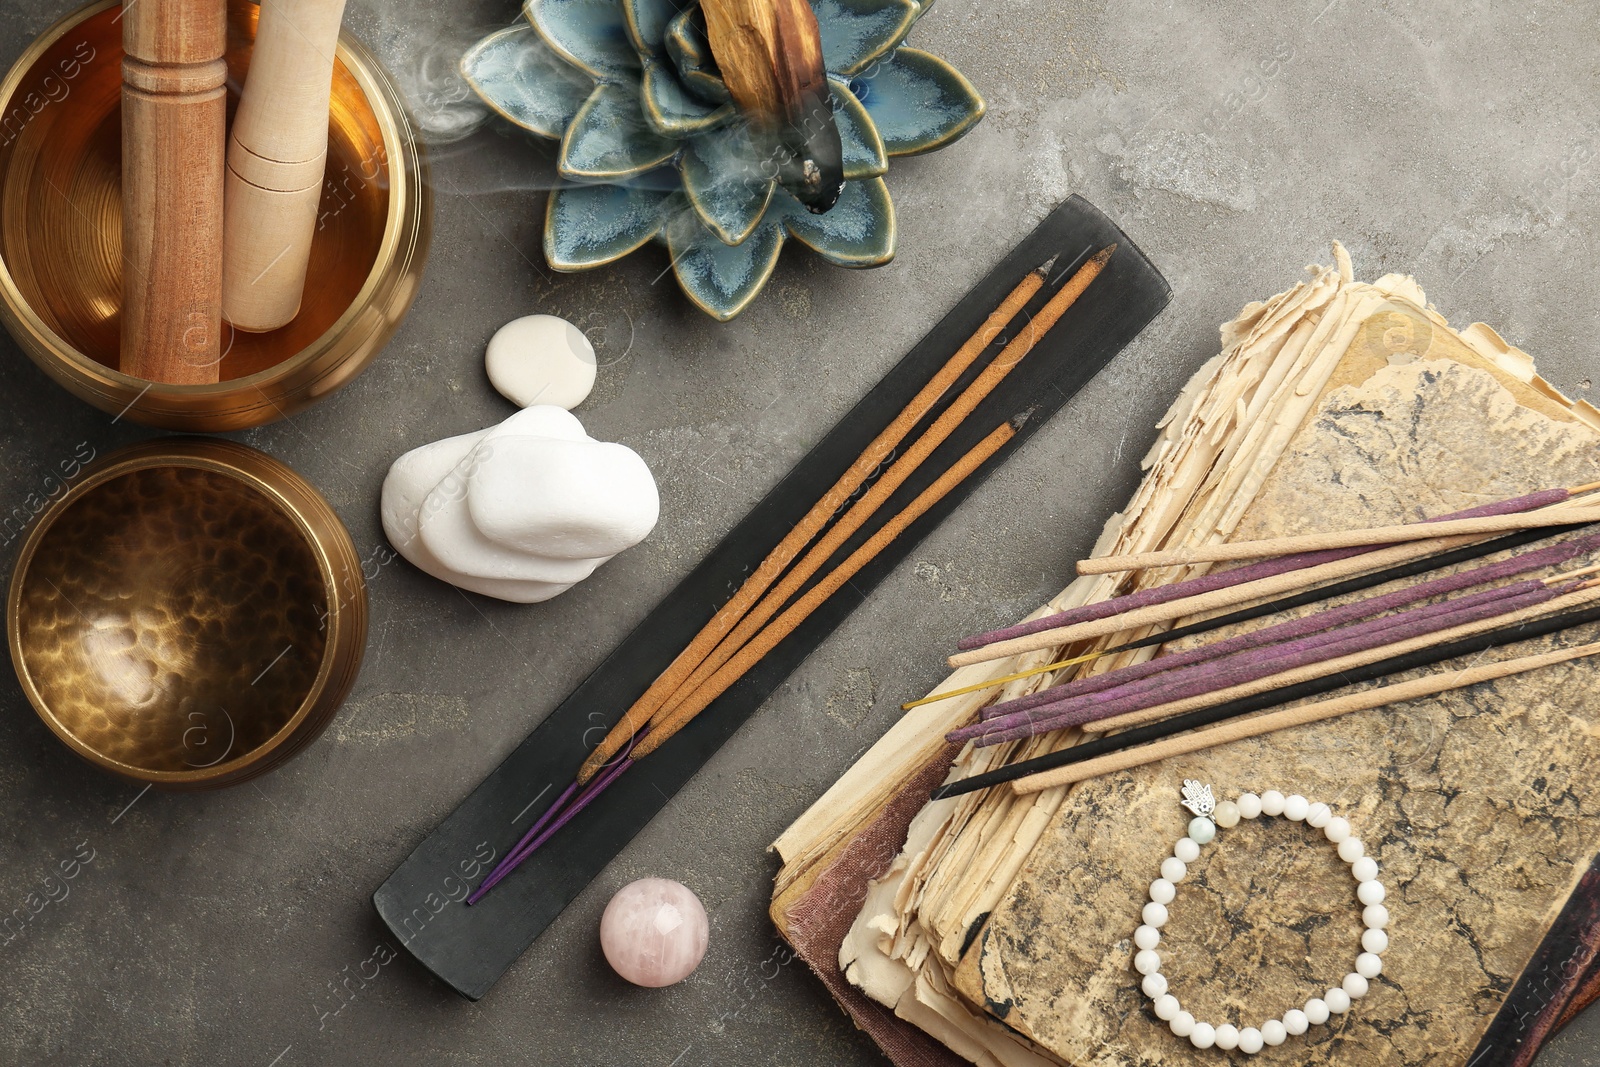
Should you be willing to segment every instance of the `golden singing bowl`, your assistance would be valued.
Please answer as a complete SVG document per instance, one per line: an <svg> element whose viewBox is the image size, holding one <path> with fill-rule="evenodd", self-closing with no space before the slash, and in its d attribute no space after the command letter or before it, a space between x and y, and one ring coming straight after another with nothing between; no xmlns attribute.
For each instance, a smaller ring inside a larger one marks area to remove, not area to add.
<svg viewBox="0 0 1600 1067"><path fill-rule="evenodd" d="M375 57L347 33L341 36L333 80L328 163L302 309L293 322L271 333L251 334L225 328L218 384L177 386L147 381L120 373L121 241L121 27L118 0L99 0L51 27L25 52L0 85L0 319L26 353L66 389L101 409L147 425L211 433L249 428L291 415L350 381L383 348L416 296L429 243L432 210L425 160L400 95ZM229 0L229 115L250 60L259 8L246 0Z"/></svg>
<svg viewBox="0 0 1600 1067"><path fill-rule="evenodd" d="M129 446L93 464L40 517L20 550L9 591L7 622L11 659L28 700L49 728L81 757L124 778L175 790L200 790L235 784L279 766L323 731L360 670L369 612L361 563L347 531L326 501L292 470L261 452L233 442L200 438L171 438Z"/></svg>

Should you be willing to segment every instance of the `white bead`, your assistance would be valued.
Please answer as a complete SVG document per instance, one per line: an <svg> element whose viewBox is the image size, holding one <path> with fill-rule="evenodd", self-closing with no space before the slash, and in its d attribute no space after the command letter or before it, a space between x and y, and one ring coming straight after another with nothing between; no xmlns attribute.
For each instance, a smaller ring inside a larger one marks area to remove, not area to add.
<svg viewBox="0 0 1600 1067"><path fill-rule="evenodd" d="M1162 878L1174 884L1182 881L1187 872L1187 866L1184 861L1174 856L1163 860L1160 870Z"/></svg>
<svg viewBox="0 0 1600 1067"><path fill-rule="evenodd" d="M1383 883L1374 879L1360 882L1358 886L1357 897L1363 905L1369 905L1382 903L1386 896L1386 890Z"/></svg>
<svg viewBox="0 0 1600 1067"><path fill-rule="evenodd" d="M1149 975L1160 971L1161 959L1158 953L1153 950L1141 950L1134 957L1134 968L1142 975Z"/></svg>
<svg viewBox="0 0 1600 1067"><path fill-rule="evenodd" d="M1344 977L1342 984L1342 990L1353 1000L1358 999L1366 994L1369 989L1369 981L1359 973L1351 972Z"/></svg>
<svg viewBox="0 0 1600 1067"><path fill-rule="evenodd" d="M1326 804L1319 801L1310 805L1305 821L1312 827L1320 829L1326 827L1332 819L1331 808Z"/></svg>
<svg viewBox="0 0 1600 1067"><path fill-rule="evenodd" d="M1329 842L1338 844L1349 838L1351 831L1351 826L1345 818L1338 816L1333 816L1324 828L1324 833Z"/></svg>
<svg viewBox="0 0 1600 1067"><path fill-rule="evenodd" d="M1222 801L1216 805L1212 818L1216 825L1221 828L1230 828L1237 825L1241 817L1241 812L1238 805L1231 801Z"/></svg>
<svg viewBox="0 0 1600 1067"><path fill-rule="evenodd" d="M1304 821L1309 813L1310 802L1304 797L1295 793L1285 798L1283 815L1292 821Z"/></svg>
<svg viewBox="0 0 1600 1067"><path fill-rule="evenodd" d="M1211 819L1203 817L1196 817L1189 822L1188 829L1188 839L1193 841L1197 845L1205 845L1214 840L1216 833L1216 827Z"/></svg>
<svg viewBox="0 0 1600 1067"><path fill-rule="evenodd" d="M1184 837L1175 843L1173 854L1175 858L1186 864L1195 862L1200 857L1200 842L1190 837Z"/></svg>
<svg viewBox="0 0 1600 1067"><path fill-rule="evenodd" d="M1386 932L1380 929L1368 929L1363 933L1361 943L1363 948L1369 953L1380 954L1387 950L1389 943L1389 938Z"/></svg>
<svg viewBox="0 0 1600 1067"><path fill-rule="evenodd" d="M1153 1009L1157 1017L1163 1021L1170 1021L1180 1012L1181 1006L1176 997L1170 994L1163 994L1154 1000Z"/></svg>
<svg viewBox="0 0 1600 1067"><path fill-rule="evenodd" d="M1285 1025L1279 1020L1274 1019L1264 1022L1260 1029L1264 1043L1269 1046L1277 1046L1283 1044L1287 1038L1288 1034Z"/></svg>
<svg viewBox="0 0 1600 1067"><path fill-rule="evenodd" d="M1325 992L1323 999L1329 1011L1334 1014L1341 1015L1350 1010L1351 1000L1342 988L1331 988Z"/></svg>
<svg viewBox="0 0 1600 1067"><path fill-rule="evenodd" d="M1305 1033L1309 1028L1309 1021L1305 1012L1299 1009L1291 1009L1284 1014L1282 1023L1288 1035L1297 1036Z"/></svg>
<svg viewBox="0 0 1600 1067"><path fill-rule="evenodd" d="M1156 972L1145 976L1142 980L1141 987L1146 996L1155 999L1165 995L1168 991L1168 982L1162 974Z"/></svg>
<svg viewBox="0 0 1600 1067"><path fill-rule="evenodd" d="M1175 896L1175 886L1163 877L1152 882L1149 888L1149 896L1152 901L1165 905L1170 904Z"/></svg>
<svg viewBox="0 0 1600 1067"><path fill-rule="evenodd" d="M1190 1035L1190 1040L1193 1046L1198 1049L1207 1049L1215 1045L1216 1030L1211 1024L1197 1021Z"/></svg>
<svg viewBox="0 0 1600 1067"><path fill-rule="evenodd" d="M1261 810L1263 814L1270 816L1278 816L1283 815L1286 798L1282 793L1276 790L1268 790L1261 795Z"/></svg>
<svg viewBox="0 0 1600 1067"><path fill-rule="evenodd" d="M1375 880L1378 875L1378 866L1375 860L1368 856L1363 856L1351 863L1351 871L1354 878L1359 882L1366 882Z"/></svg>
<svg viewBox="0 0 1600 1067"><path fill-rule="evenodd" d="M1375 978L1381 973L1383 964L1380 956L1371 952L1365 952L1357 956L1355 964L1356 973L1367 979Z"/></svg>
<svg viewBox="0 0 1600 1067"><path fill-rule="evenodd" d="M1194 1031L1196 1023L1194 1016L1187 1011L1180 1011L1169 1023L1169 1028L1174 1035L1183 1038L1189 1037Z"/></svg>
<svg viewBox="0 0 1600 1067"><path fill-rule="evenodd" d="M1143 950L1156 948L1160 942L1160 933L1156 928L1148 925L1142 925L1137 928L1133 937L1134 943L1138 949Z"/></svg>
<svg viewBox="0 0 1600 1067"><path fill-rule="evenodd" d="M1352 863L1364 857L1364 846L1360 838L1350 837L1339 843L1338 848L1338 853L1341 859L1348 863Z"/></svg>
<svg viewBox="0 0 1600 1067"><path fill-rule="evenodd" d="M1231 1024L1223 1024L1215 1028L1215 1047L1222 1050L1230 1051L1238 1047L1240 1038L1240 1031Z"/></svg>
<svg viewBox="0 0 1600 1067"><path fill-rule="evenodd" d="M1312 1025L1320 1025L1326 1023L1330 1015L1330 1011L1325 1001L1320 998L1310 998L1304 1006L1304 1014L1308 1022Z"/></svg>
<svg viewBox="0 0 1600 1067"><path fill-rule="evenodd" d="M1144 924L1158 929L1166 924L1168 917L1167 907L1159 903L1152 901L1145 905L1142 911L1142 917Z"/></svg>
<svg viewBox="0 0 1600 1067"><path fill-rule="evenodd" d="M1383 929L1388 925L1390 917L1387 908L1381 904L1373 904L1366 907L1363 911L1363 924L1370 929Z"/></svg>
<svg viewBox="0 0 1600 1067"><path fill-rule="evenodd" d="M1238 1050L1247 1054L1254 1054L1260 1052L1264 1044L1262 1032L1253 1027L1246 1027L1239 1033Z"/></svg>
<svg viewBox="0 0 1600 1067"><path fill-rule="evenodd" d="M1256 819L1262 812L1262 799L1254 793L1248 792L1241 795L1236 802L1240 815L1246 819Z"/></svg>

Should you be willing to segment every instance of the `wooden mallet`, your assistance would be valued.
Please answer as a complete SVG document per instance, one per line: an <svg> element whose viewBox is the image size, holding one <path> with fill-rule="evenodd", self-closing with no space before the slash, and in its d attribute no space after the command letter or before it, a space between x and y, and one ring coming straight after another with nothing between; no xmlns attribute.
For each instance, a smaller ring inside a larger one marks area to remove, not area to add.
<svg viewBox="0 0 1600 1067"><path fill-rule="evenodd" d="M219 376L226 95L226 8L224 0L127 0L122 10L124 47L122 103L123 199L123 296L120 370L134 377L167 384L214 384Z"/></svg>

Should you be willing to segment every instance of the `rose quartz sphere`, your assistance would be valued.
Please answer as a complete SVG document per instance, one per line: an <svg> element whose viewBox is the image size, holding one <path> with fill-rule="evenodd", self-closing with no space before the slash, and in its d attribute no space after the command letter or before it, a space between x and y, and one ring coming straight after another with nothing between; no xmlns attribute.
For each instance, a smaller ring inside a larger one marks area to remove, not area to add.
<svg viewBox="0 0 1600 1067"><path fill-rule="evenodd" d="M627 981L643 987L665 987L683 980L695 970L706 953L709 931L707 916L697 896L682 883L666 879L646 877L621 888L610 901L601 919L600 934L603 951L612 968Z"/></svg>

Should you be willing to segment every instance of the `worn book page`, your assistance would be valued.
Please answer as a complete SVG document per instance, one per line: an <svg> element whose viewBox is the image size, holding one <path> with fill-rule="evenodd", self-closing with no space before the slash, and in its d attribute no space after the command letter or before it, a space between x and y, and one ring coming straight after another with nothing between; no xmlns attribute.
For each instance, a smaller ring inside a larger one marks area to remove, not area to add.
<svg viewBox="0 0 1600 1067"><path fill-rule="evenodd" d="M1352 281L1348 260L1336 246L1336 268L1312 268L1310 280L1271 300L1250 306L1223 330L1223 353L1196 374L1165 418L1146 462L1149 475L1124 512L1110 519L1095 554L1248 537L1258 495L1277 490L1285 450L1300 448L1310 416L1338 389L1364 383L1385 368L1444 361L1469 369L1509 398L1512 405L1568 427L1600 427L1600 416L1586 404L1572 404L1536 376L1531 360L1480 324L1454 333L1410 278L1392 275L1369 285ZM966 1056L975 1062L1009 1062L1012 1056L995 1053L993 1024L1012 1027L1019 1063L1051 1058L1055 1030L1043 1026L1044 1046L1028 1041L1016 1015L1016 990L992 1000L975 968L983 946L971 939L1001 928L1040 875L1038 850L1062 839L1062 789L1017 801L1002 789L927 806L911 824L906 846L875 887L840 949L840 966L867 995L957 1046L951 1027L980 1039L988 1051ZM786 859L772 913L783 930L786 910L803 897L811 873L826 866L938 747L943 732L992 700L1009 698L1051 681L1040 677L918 711L880 743L774 845ZM1522 488L1509 468L1504 492L1458 480L1430 482L1402 514L1408 519L1481 502L1475 491L1508 496ZM1070 732L986 750L965 750L952 773L962 775L1077 741ZM1131 589L1105 577L1077 580L1040 612L1101 599ZM964 669L940 687L947 689L1050 660L1061 650ZM1075 983L1058 974L1051 1010L1074 1012L1088 1001L1071 992L1094 972L1086 968ZM1140 885L1127 913L1134 918L1152 872L1139 872ZM1179 569L1139 579L1171 581L1199 571ZM988 958L1022 967L1022 956ZM1052 939L1024 939L1048 947ZM881 873L881 862L861 879Z"/></svg>
<svg viewBox="0 0 1600 1067"><path fill-rule="evenodd" d="M1083 783L1072 791L958 969L955 985L967 998L1072 1064L1092 1065L1192 1063L1194 1050L1153 1017L1130 966L1132 933L1150 881L1190 817L1176 802L1184 777L1210 782L1222 797L1274 788L1326 801L1348 817L1382 867L1393 922L1384 973L1349 1014L1264 1057L1297 1064L1464 1064L1576 881L1600 848L1600 704L1597 665L1582 661L1237 743ZM1272 472L1235 531L1244 539L1406 521L1547 487L1593 482L1600 463L1600 436L1540 395L1517 397L1493 372L1433 354L1424 317L1396 307L1373 325L1393 349L1365 380L1332 387ZM1267 819L1223 832L1180 886L1161 949L1173 993L1200 1019L1254 1026L1338 984L1359 951L1360 910L1347 869L1321 837L1300 824ZM1488 653L1485 660L1523 655L1600 636L1598 627Z"/></svg>

